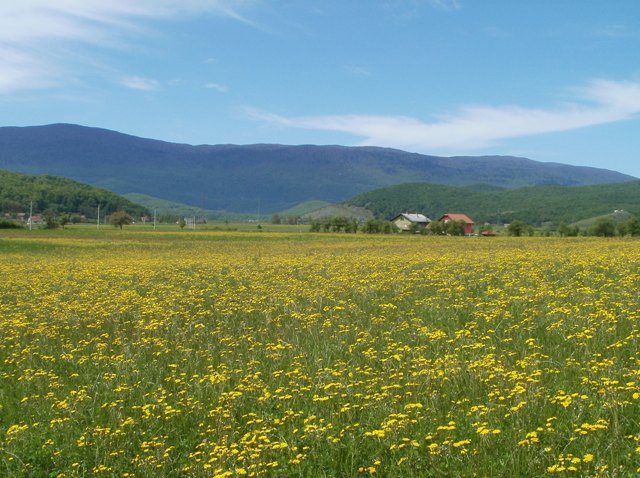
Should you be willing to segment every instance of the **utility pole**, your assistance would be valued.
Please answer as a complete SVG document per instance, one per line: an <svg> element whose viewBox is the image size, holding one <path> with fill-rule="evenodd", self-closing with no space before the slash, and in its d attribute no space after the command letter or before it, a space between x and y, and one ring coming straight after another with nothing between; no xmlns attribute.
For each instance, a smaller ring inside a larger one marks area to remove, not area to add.
<svg viewBox="0 0 640 478"><path fill-rule="evenodd" d="M33 218L32 220L33 215L32 213L33 207L33 201L31 201L30 203L30 207L29 224L29 228L30 232L32 229Z"/></svg>
<svg viewBox="0 0 640 478"><path fill-rule="evenodd" d="M154 218L153 227L155 231L156 228L156 223L157 209L154 209Z"/></svg>
<svg viewBox="0 0 640 478"><path fill-rule="evenodd" d="M100 204L98 204L97 219L97 229L99 229L100 221Z"/></svg>

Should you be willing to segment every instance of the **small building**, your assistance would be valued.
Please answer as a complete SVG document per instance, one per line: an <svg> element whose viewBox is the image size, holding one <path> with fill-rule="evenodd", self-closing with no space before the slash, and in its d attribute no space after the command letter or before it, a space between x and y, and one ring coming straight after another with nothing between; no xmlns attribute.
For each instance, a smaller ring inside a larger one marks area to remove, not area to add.
<svg viewBox="0 0 640 478"><path fill-rule="evenodd" d="M441 222L446 223L450 221L460 221L464 222L464 235L473 235L473 228L474 224L473 220L464 214L456 213L447 213L442 216L439 220Z"/></svg>
<svg viewBox="0 0 640 478"><path fill-rule="evenodd" d="M422 214L416 213L401 213L392 219L391 222L402 232L410 232L419 228L425 228L431 223L431 219Z"/></svg>

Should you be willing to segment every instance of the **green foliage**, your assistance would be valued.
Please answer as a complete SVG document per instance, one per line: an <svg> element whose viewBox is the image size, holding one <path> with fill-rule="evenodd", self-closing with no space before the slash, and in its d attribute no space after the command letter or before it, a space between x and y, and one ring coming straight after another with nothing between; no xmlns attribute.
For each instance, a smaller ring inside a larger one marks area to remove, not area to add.
<svg viewBox="0 0 640 478"><path fill-rule="evenodd" d="M51 176L32 176L6 171L0 171L0 212L14 214L28 212L32 203L34 212L41 212L48 211L52 217L61 214L72 214L83 215L88 218L95 218L97 213L97 206L101 205L101 214L109 214L117 210L123 210L134 215L140 215L145 213L145 208L111 192L64 178Z"/></svg>
<svg viewBox="0 0 640 478"><path fill-rule="evenodd" d="M633 217L628 220L626 229L628 234L632 236L640 236L640 222L637 218Z"/></svg>
<svg viewBox="0 0 640 478"><path fill-rule="evenodd" d="M318 210L331 205L332 204L326 201L316 200L312 200L310 201L306 201L296 205L291 208L278 212L282 216L302 216L306 214L311 213Z"/></svg>
<svg viewBox="0 0 640 478"><path fill-rule="evenodd" d="M379 219L368 219L362 227L362 232L369 234L390 234L397 231L396 226L392 222Z"/></svg>
<svg viewBox="0 0 640 478"><path fill-rule="evenodd" d="M450 235L455 236L463 236L465 233L465 221L449 221L445 223L445 232Z"/></svg>
<svg viewBox="0 0 640 478"><path fill-rule="evenodd" d="M558 227L558 234L563 237L577 237L580 231L579 227L577 225L573 225L569 226L565 223L561 223Z"/></svg>
<svg viewBox="0 0 640 478"><path fill-rule="evenodd" d="M130 225L133 221L130 215L123 211L116 211L110 216L109 221L114 227L118 227L122 229L124 225Z"/></svg>
<svg viewBox="0 0 640 478"><path fill-rule="evenodd" d="M173 224L177 222L180 217L192 217L203 218L214 221L223 221L227 220L240 222L258 218L256 214L252 214L232 213L225 211L205 209L187 204L171 201L138 193L127 193L122 196L135 203L142 205L149 211L155 211L157 215L157 221L161 223L168 223ZM193 198L194 202L199 198Z"/></svg>
<svg viewBox="0 0 640 478"><path fill-rule="evenodd" d="M612 237L616 235L616 224L614 220L608 217L604 217L597 220L594 225L591 231L591 234L596 236L603 237Z"/></svg>
<svg viewBox="0 0 640 478"><path fill-rule="evenodd" d="M423 232L434 235L462 236L466 233L464 229L465 225L464 221L432 221L429 225Z"/></svg>
<svg viewBox="0 0 640 478"><path fill-rule="evenodd" d="M519 220L516 220L508 225L507 230L509 235L512 236L519 237L524 235L528 235L532 236L534 231L532 226L523 221Z"/></svg>
<svg viewBox="0 0 640 478"><path fill-rule="evenodd" d="M6 219L0 219L0 229L18 229L23 227L23 226L16 222L12 220Z"/></svg>
<svg viewBox="0 0 640 478"><path fill-rule="evenodd" d="M640 180L622 183L601 185L564 187L560 186L541 186L516 189L483 188L469 187L464 188L424 183L410 183L374 190L354 197L346 202L351 205L367 207L378 217L390 219L400 211L409 210L424 210L430 217L438 217L453 210L466 213L477 223L503 224L519 220L538 226L548 222L571 224L583 219L599 216L623 209L631 215L640 216Z"/></svg>
<svg viewBox="0 0 640 478"><path fill-rule="evenodd" d="M56 219L56 218L52 210L48 209L44 212L45 228L48 229L55 229L59 227L60 225Z"/></svg>
<svg viewBox="0 0 640 478"><path fill-rule="evenodd" d="M310 230L312 232L335 232L356 233L358 230L358 224L356 220L352 218L348 218L344 216L336 216L332 217L328 217L312 220Z"/></svg>

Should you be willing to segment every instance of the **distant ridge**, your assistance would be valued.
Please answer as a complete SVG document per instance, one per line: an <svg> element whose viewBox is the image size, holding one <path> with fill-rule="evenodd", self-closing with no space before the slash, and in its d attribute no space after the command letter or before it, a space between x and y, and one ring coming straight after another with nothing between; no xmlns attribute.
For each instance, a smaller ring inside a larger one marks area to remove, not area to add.
<svg viewBox="0 0 640 478"><path fill-rule="evenodd" d="M505 156L459 157L448 158L416 154L388 148L331 146L259 144L242 146L234 145L204 145L194 146L141 138L104 129L65 124L54 124L46 126L0 127L0 168L31 174L45 174L61 176L108 189L120 194L137 193L186 204L205 209L264 214L283 210L309 200L337 202L374 189L409 182L425 182L457 186L481 184L510 188L539 185L583 185L625 182L636 178L616 172L603 169L537 162L529 159Z"/></svg>

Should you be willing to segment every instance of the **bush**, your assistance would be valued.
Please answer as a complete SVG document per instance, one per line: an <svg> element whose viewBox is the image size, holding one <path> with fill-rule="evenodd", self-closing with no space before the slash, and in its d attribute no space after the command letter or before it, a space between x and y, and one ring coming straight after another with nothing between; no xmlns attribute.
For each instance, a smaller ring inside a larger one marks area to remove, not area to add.
<svg viewBox="0 0 640 478"><path fill-rule="evenodd" d="M0 229L19 229L24 227L20 224L14 221L6 219L0 219Z"/></svg>

